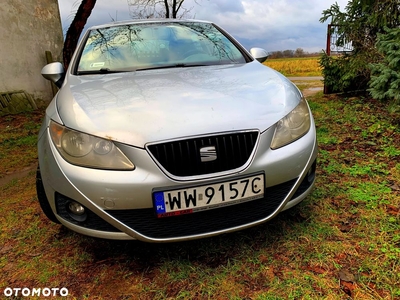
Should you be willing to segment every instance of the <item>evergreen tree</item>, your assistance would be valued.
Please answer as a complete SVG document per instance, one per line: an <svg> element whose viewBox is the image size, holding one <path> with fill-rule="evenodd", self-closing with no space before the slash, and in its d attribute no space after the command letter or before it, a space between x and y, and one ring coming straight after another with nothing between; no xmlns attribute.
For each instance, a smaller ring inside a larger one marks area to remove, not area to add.
<svg viewBox="0 0 400 300"><path fill-rule="evenodd" d="M323 68L323 72L325 84L331 89L340 92L352 90L367 90L371 75L371 66L382 61L384 54L380 52L376 46L378 35L385 33L385 28L398 28L400 25L400 4L398 0L350 0L347 5L343 13L337 3L333 4L329 9L323 11L320 21L325 22L330 19L332 24L336 25L337 31L339 35L336 45L340 47L351 41L353 52L336 57L331 57L323 53L319 62Z"/></svg>
<svg viewBox="0 0 400 300"><path fill-rule="evenodd" d="M372 64L370 66L372 73L369 90L375 99L386 100L393 100L398 104L400 104L400 28L396 28L390 29L386 28L386 34L378 34L377 50L384 56L381 62Z"/></svg>

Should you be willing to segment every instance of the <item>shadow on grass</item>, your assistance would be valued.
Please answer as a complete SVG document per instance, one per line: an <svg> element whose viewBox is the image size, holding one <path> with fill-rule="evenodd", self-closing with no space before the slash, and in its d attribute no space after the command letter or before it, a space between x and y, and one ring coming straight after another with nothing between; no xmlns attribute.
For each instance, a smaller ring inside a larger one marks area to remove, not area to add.
<svg viewBox="0 0 400 300"><path fill-rule="evenodd" d="M169 243L146 243L138 241L122 241L98 239L79 235L61 227L57 237L62 244L64 238L75 238L80 251L86 253L91 259L91 264L100 264L111 265L116 263L127 264L136 270L145 270L149 272L166 262L174 262L179 263L184 261L197 266L203 266L209 268L216 268L227 265L231 261L242 259L249 252L253 253L265 248L275 247L282 241L286 241L307 231L308 224L307 217L313 213L309 210L304 214L304 205L301 204L291 209L281 213L271 221L245 230L204 239L183 242Z"/></svg>

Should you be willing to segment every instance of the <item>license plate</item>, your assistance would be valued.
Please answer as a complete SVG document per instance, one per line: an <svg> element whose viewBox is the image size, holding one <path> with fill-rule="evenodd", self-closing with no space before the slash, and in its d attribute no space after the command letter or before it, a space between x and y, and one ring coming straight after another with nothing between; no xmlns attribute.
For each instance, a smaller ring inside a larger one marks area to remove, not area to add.
<svg viewBox="0 0 400 300"><path fill-rule="evenodd" d="M154 206L158 217L166 217L192 213L200 211L244 202L262 198L264 197L264 174L257 174L249 177L207 185L164 191L153 192Z"/></svg>

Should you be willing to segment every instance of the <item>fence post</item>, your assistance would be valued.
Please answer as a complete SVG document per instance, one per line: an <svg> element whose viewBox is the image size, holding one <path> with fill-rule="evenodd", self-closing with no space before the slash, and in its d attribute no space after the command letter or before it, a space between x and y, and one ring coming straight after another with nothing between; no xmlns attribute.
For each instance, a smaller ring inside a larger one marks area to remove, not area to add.
<svg viewBox="0 0 400 300"><path fill-rule="evenodd" d="M331 55L331 24L328 24L327 33L326 51L326 55L329 56ZM323 93L326 94L330 94L331 92L329 87L325 84L325 79L324 82L324 88Z"/></svg>

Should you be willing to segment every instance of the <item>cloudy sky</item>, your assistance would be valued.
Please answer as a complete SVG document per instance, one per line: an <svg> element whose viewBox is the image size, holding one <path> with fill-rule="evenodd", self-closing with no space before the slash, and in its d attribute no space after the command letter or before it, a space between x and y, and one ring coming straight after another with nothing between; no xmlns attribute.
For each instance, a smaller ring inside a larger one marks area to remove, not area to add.
<svg viewBox="0 0 400 300"><path fill-rule="evenodd" d="M320 24L319 20L323 10L329 8L333 3L337 2L343 12L349 0L247 0L243 1L237 0L195 0L185 0L185 7L191 10L191 16L196 18L215 22L230 33L248 49L252 47L261 47L270 52L280 50L293 50L300 48L308 52L318 52L325 48L327 23ZM128 0L97 0L96 5L88 21L87 27L109 22L113 19L120 21L130 19L129 10L134 8L128 6ZM80 0L59 0L60 11L64 35L67 30L80 3Z"/></svg>

